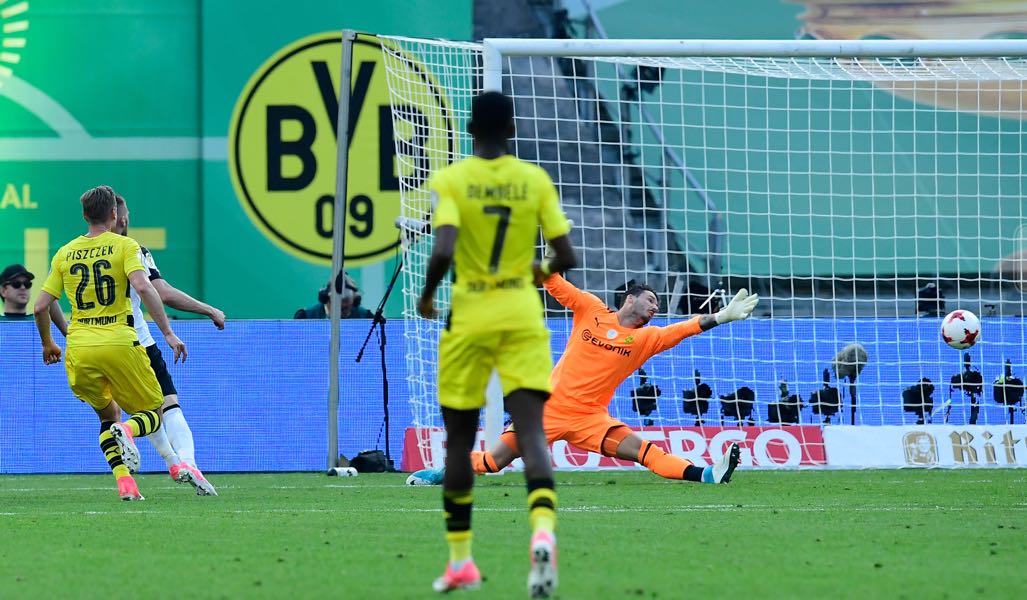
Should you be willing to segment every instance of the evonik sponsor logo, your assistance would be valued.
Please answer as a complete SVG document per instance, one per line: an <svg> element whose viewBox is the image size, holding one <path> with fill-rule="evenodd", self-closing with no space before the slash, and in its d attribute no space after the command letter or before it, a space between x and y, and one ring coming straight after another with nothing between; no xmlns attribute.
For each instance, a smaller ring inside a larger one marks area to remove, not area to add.
<svg viewBox="0 0 1027 600"><path fill-rule="evenodd" d="M581 336L582 340L593 345L608 351L614 352L622 356L627 357L631 355L631 350L605 342L595 337L591 330L586 329L582 331Z"/></svg>

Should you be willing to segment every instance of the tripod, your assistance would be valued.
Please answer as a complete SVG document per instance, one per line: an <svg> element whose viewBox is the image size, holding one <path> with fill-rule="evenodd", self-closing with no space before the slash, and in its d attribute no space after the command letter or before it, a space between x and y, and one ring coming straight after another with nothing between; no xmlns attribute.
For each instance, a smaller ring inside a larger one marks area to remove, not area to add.
<svg viewBox="0 0 1027 600"><path fill-rule="evenodd" d="M383 314L384 308L404 265L404 255L400 254L395 270L383 296L373 316L372 324L354 362L360 363L362 359L371 336L377 328L378 333L382 387L383 410L384 416L383 424L385 440L385 455L387 472L396 472L391 454L389 423L389 389L386 358L386 319Z"/></svg>

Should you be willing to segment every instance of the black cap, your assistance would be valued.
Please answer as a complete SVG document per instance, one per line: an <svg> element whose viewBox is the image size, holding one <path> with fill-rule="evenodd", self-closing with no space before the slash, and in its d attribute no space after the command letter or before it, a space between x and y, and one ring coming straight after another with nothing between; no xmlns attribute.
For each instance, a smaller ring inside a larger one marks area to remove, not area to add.
<svg viewBox="0 0 1027 600"><path fill-rule="evenodd" d="M35 276L30 272L21 264L12 264L5 268L0 275L0 285L4 285L19 276L26 276L30 281L34 279Z"/></svg>

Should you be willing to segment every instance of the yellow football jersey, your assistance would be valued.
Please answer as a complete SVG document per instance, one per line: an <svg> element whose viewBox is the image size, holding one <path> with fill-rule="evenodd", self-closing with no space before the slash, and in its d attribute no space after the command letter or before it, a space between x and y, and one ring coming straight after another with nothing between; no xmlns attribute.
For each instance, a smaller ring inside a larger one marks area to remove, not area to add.
<svg viewBox="0 0 1027 600"><path fill-rule="evenodd" d="M108 232L95 237L80 236L62 247L53 257L50 272L42 289L58 299L63 291L67 293L72 309L69 326L68 345L80 346L131 345L138 341L132 322L132 313L128 275L144 268L139 258L139 245L133 239Z"/></svg>
<svg viewBox="0 0 1027 600"><path fill-rule="evenodd" d="M541 298L533 283L532 263L535 259L540 225L544 237L548 240L568 233L571 227L560 207L556 189L547 173L536 165L506 155L493 160L471 156L438 171L430 181L434 204L433 226L453 225L459 229L454 259L454 279L449 323L452 330L511 330L543 327Z"/></svg>

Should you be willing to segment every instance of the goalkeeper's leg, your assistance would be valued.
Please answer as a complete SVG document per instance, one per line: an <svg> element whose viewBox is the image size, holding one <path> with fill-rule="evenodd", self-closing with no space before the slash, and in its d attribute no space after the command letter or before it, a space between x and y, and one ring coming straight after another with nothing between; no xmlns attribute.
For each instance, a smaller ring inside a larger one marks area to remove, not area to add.
<svg viewBox="0 0 1027 600"><path fill-rule="evenodd" d="M516 435L511 427L501 435L500 440L492 450L483 452L479 451L471 451L471 459L472 469L475 474L497 473L520 457ZM422 486L438 485L442 484L446 472L444 468L426 468L413 472L406 480L407 485Z"/></svg>
<svg viewBox="0 0 1027 600"><path fill-rule="evenodd" d="M696 466L688 460L666 453L663 449L640 437L624 425L611 429L603 441L603 454L640 463L651 471L664 478L707 483L728 483L739 461L740 452L737 444L732 444L726 453L716 464L702 468Z"/></svg>
<svg viewBox="0 0 1027 600"><path fill-rule="evenodd" d="M501 433L499 441L491 450L483 452L476 451L471 453L472 466L476 474L497 473L521 456L519 452L516 434L512 427Z"/></svg>

